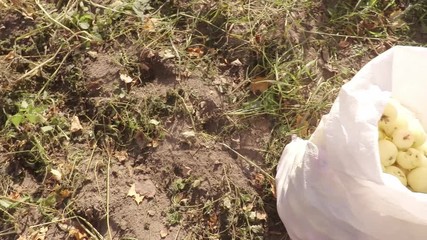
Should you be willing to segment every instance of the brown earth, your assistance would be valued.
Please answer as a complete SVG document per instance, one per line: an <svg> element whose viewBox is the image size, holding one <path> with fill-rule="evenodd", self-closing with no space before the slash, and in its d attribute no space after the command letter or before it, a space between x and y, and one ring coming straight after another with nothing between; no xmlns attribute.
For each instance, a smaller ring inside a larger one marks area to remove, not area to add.
<svg viewBox="0 0 427 240"><path fill-rule="evenodd" d="M62 109L69 108L73 112L59 113L66 116L74 112L80 117L83 129L58 149L48 147L51 164L62 171L66 184L59 185L49 176L33 172L35 166L25 163L24 158L9 154L0 157L0 163L4 164L0 176L4 185L12 183L6 194L16 193L33 198L52 196L56 199L56 209L62 209L64 219L52 218L54 211L41 213L37 202L30 202L28 206L12 213L19 231L8 239L24 238L35 235L44 226L48 227L45 239L69 239L69 232L61 224L87 227L91 225L104 237L108 236L107 217L113 239L206 239L209 233L223 239L234 239L227 229L233 219L229 219L235 208L247 207L262 215L255 223L268 230L255 235L265 239L282 239L287 234L276 213L273 198L261 199L265 194L264 185L269 182L251 165L238 154L252 160L259 166L263 166L264 150L269 141L273 121L265 117L258 117L246 120L237 128L236 120L225 114L231 107L226 95L218 91L218 87L229 86L238 83L242 78L234 72L242 72L244 66L224 68L224 75L219 75L211 82L198 75L180 76L172 64L159 59L158 53L149 53L130 45L128 54L136 59L141 81L126 85L119 79L123 67L119 64L120 54L114 47L106 49L101 47L93 49L96 55L82 52L78 64L82 71L83 87L88 91L81 95L72 95L65 85L68 72L60 72L57 84L50 89L62 94L69 94ZM108 145L106 151L98 148L90 138L90 134L99 132L87 118L98 116L94 113L103 107L113 95L126 88L128 98L141 103L139 107L144 108L144 100L151 98L159 98L169 105L184 105L183 109L170 115L159 115L161 138L148 138L144 133L136 134L130 145ZM13 95L3 90L14 91L29 86L24 83L20 86L18 76L32 68L33 64L16 61L7 49L13 46L13 39L31 30L35 23L16 11L1 12L0 29L0 40L5 48L1 50L0 75L3 97ZM145 197L139 204L127 194L132 184L136 185L136 192ZM224 196L230 196L232 202L243 195L247 198L246 202L235 201L238 206L224 206ZM182 224L170 223L171 210L179 213ZM64 190L71 191L71 196L59 197L53 194ZM0 150L3 154L8 151L3 143ZM69 212L73 212L74 218L68 220ZM170 92L176 92L179 96L170 97ZM197 229L208 225L211 229ZM242 61L252 61L241 56ZM107 216L107 192L109 212ZM86 106L83 113L77 112ZM34 88L41 88L35 83ZM261 217L266 212L268 217ZM235 152L226 147L234 148Z"/></svg>

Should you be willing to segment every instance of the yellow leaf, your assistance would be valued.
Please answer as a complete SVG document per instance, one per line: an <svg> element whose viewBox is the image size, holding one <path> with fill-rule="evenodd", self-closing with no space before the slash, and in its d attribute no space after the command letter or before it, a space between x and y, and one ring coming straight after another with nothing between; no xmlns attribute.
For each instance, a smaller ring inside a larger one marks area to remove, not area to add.
<svg viewBox="0 0 427 240"><path fill-rule="evenodd" d="M138 204L140 204L143 200L144 198L145 197L138 194L134 197L135 202Z"/></svg>
<svg viewBox="0 0 427 240"><path fill-rule="evenodd" d="M256 218L260 220L266 220L267 218L267 214L264 212L256 212Z"/></svg>
<svg viewBox="0 0 427 240"><path fill-rule="evenodd" d="M190 47L188 48L187 49L188 55L191 57L198 58L202 57L205 53L203 49L199 47Z"/></svg>
<svg viewBox="0 0 427 240"><path fill-rule="evenodd" d="M73 229L72 227L70 231L69 229L69 235L73 237L74 237L75 240L83 240L88 239L88 237L86 233L81 231L77 228L73 227Z"/></svg>
<svg viewBox="0 0 427 240"><path fill-rule="evenodd" d="M255 94L263 93L265 91L270 87L271 84L268 80L267 82L264 77L255 77L251 82L250 86L250 90Z"/></svg>
<svg viewBox="0 0 427 240"><path fill-rule="evenodd" d="M144 198L145 197L141 195L136 192L135 187L135 183L133 183L130 188L128 192L127 196L133 197L136 203L139 204L141 203Z"/></svg>
<svg viewBox="0 0 427 240"><path fill-rule="evenodd" d="M127 196L131 196L132 197L136 195L137 194L135 188L135 183L133 183L130 188L128 192Z"/></svg>
<svg viewBox="0 0 427 240"><path fill-rule="evenodd" d="M126 151L117 151L114 155L117 159L118 161L123 162L128 158L128 155Z"/></svg>
<svg viewBox="0 0 427 240"><path fill-rule="evenodd" d="M53 178L57 181L60 182L62 179L62 173L58 170L55 169L51 169L50 172L51 173Z"/></svg>

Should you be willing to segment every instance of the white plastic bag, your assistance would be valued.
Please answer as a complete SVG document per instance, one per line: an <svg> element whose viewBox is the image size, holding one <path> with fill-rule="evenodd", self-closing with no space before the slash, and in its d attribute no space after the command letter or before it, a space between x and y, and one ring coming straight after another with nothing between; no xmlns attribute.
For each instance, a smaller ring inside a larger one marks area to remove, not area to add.
<svg viewBox="0 0 427 240"><path fill-rule="evenodd" d="M397 99L406 107L413 111L426 130L427 124L427 49L423 48L398 46L391 49L372 60L357 73L354 78L343 86L329 113L323 117L315 132L308 141L295 137L285 148L278 166L276 178L278 212L292 240L368 240L372 239L385 240L409 240L427 239L427 194L412 192L402 185L397 178L382 173L379 159L377 123L390 96Z"/></svg>

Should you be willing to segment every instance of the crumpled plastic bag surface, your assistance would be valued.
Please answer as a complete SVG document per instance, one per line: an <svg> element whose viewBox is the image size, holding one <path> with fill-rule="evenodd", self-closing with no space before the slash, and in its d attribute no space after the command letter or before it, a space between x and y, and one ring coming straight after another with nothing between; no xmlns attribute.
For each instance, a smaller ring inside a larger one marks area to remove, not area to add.
<svg viewBox="0 0 427 240"><path fill-rule="evenodd" d="M296 137L285 147L278 165L276 177L277 205L278 212L292 240L380 240L427 239L427 194L412 192L402 185L396 177L382 173L379 157L377 123L381 116L384 108L390 97L395 98L412 111L422 123L425 129L427 125L427 48L397 46L379 55L367 64L347 83L343 85L329 113L322 117L318 127L309 140L304 140Z"/></svg>

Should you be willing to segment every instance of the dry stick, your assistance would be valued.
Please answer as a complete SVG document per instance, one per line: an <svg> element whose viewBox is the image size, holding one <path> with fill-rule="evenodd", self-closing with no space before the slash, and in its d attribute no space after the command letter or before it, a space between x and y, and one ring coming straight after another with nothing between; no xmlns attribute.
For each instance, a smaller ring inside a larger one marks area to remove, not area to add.
<svg viewBox="0 0 427 240"><path fill-rule="evenodd" d="M66 55L63 58L59 65L49 78L45 83L41 89L39 90L38 95L39 96L44 91L48 84L49 84L59 71L61 67L64 63L68 57L70 55L71 51L68 51ZM80 46L82 44L78 44L74 49ZM71 39L67 39L68 42ZM56 53L54 57L58 54ZM62 47L58 48L61 49L61 48Z"/></svg>
<svg viewBox="0 0 427 240"><path fill-rule="evenodd" d="M59 52L62 48L62 46L58 48L58 49L53 56L40 64L35 67L29 71L27 72L19 78L18 77L18 81L23 79L33 74L39 69L43 67L45 65L54 60L56 56L57 56Z"/></svg>
<svg viewBox="0 0 427 240"><path fill-rule="evenodd" d="M242 155L238 152L231 148L231 147L224 143L219 143L224 146L236 154L243 159L248 163L259 170L261 172L272 181L274 181L274 177L273 177L259 166L251 160Z"/></svg>
<svg viewBox="0 0 427 240"><path fill-rule="evenodd" d="M110 201L110 173L111 157L111 153L109 149L110 146L112 145L108 144L109 146L104 142L104 147L106 151L108 156L107 173L107 177L106 201L106 219L108 235L109 239L112 240L112 234L110 224L110 209L109 205Z"/></svg>

